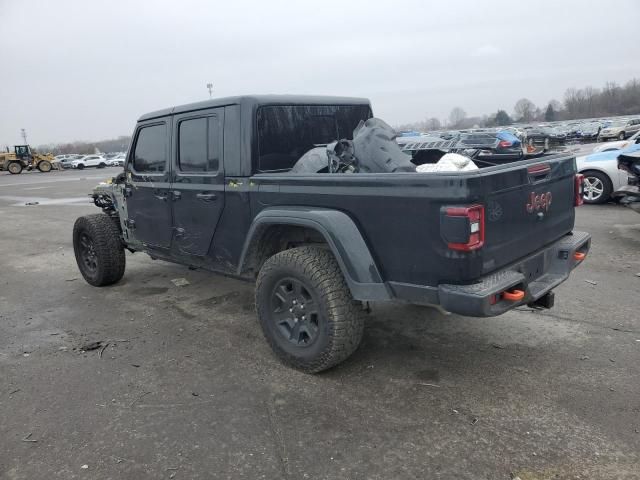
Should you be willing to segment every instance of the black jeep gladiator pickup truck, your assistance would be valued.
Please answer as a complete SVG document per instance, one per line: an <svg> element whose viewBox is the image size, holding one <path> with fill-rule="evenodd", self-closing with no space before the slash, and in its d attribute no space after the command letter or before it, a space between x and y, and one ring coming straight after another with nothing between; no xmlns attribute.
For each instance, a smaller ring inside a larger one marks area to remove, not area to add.
<svg viewBox="0 0 640 480"><path fill-rule="evenodd" d="M295 96L244 96L218 99L170 108L144 115L138 120L123 173L94 189L93 200L104 212L77 218L72 236L79 270L90 285L101 286L119 282L125 271L125 249L157 258L255 281L257 313L266 339L282 362L306 372L318 372L340 363L356 350L363 332L366 302L395 300L439 306L445 310L469 316L496 316L524 303L549 308L553 305L552 289L568 278L569 273L584 260L591 244L588 233L574 231L574 207L582 203L581 177L576 174L574 157L562 155L459 172L419 173L395 142L393 129L373 116L367 99Z"/></svg>

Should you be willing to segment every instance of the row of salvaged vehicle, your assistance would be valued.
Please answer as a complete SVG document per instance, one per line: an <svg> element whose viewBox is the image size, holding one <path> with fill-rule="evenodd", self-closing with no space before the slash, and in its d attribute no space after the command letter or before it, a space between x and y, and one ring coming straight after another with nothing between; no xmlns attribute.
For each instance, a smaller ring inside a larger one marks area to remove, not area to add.
<svg viewBox="0 0 640 480"><path fill-rule="evenodd" d="M124 164L126 153L120 153L104 154L98 154L84 155L74 154L60 155L55 157L55 161L59 163L64 168L68 168L81 169L94 167L101 168L112 166L123 166Z"/></svg>
<svg viewBox="0 0 640 480"><path fill-rule="evenodd" d="M524 155L563 149L565 145L580 143L589 143L612 140L623 141L640 132L640 118L620 118L612 119L564 122L560 123L519 126L508 126L491 129L480 129L437 131L424 134L417 132L409 132L401 133L399 137L403 143L413 140L453 141L460 144L466 143L472 145L480 143L489 148L495 143L494 154L501 154L494 159L514 160L513 154L518 154L517 148L522 148ZM504 151L510 148L514 151Z"/></svg>
<svg viewBox="0 0 640 480"><path fill-rule="evenodd" d="M526 142L532 139L533 143L545 141L549 146L579 143L588 143L612 140L625 140L640 131L640 118L618 118L614 119L594 120L578 122L569 122L550 124L543 124L535 126L513 127L506 127L507 130L511 131Z"/></svg>

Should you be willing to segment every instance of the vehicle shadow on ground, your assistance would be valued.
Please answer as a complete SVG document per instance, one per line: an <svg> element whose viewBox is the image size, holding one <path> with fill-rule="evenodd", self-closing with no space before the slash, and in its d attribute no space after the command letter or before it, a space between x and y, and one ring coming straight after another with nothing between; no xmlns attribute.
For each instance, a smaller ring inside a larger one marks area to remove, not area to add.
<svg viewBox="0 0 640 480"><path fill-rule="evenodd" d="M365 372L376 376L391 377L411 383L422 382L433 383L452 381L459 382L498 379L502 382L506 369L515 374L525 373L531 368L547 370L549 361L567 346L566 339L576 333L556 326L549 326L546 333L537 328L537 324L546 320L535 313L516 312L495 318L473 318L443 313L433 308L399 303L372 304L372 312L368 315L362 342L357 351L345 362L321 374L321 378L336 380ZM120 289L128 291L131 295L156 301L176 314L177 321L200 321L217 330L227 330L228 335L237 340L240 347L234 354L239 354L249 363L262 362L271 365L274 359L262 335L255 311L253 284L201 272L188 271L183 268L163 265L162 268L132 269L112 290L114 294ZM185 287L175 287L170 280L185 276L191 283ZM260 359L255 354L267 357ZM557 348L558 342L565 342Z"/></svg>

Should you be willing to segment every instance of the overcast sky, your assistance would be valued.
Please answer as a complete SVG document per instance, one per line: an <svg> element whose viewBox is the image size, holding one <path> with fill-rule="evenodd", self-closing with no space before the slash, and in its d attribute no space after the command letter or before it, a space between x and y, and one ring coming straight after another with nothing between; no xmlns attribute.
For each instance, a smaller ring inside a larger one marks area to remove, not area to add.
<svg viewBox="0 0 640 480"><path fill-rule="evenodd" d="M147 111L209 98L205 84L213 81L215 97L248 93L300 93L363 96L371 99L375 114L393 125L434 116L445 119L453 106L460 106L470 115L494 112L499 107L511 113L516 100L524 96L541 106L553 97L561 100L566 87L601 86L609 79L623 83L640 73L639 35L640 3L636 0L604 1L394 1L274 1L118 0L102 1L72 0L0 0L0 145L21 143L20 128L27 128L29 142L35 145L76 140L98 140L131 133L136 118Z"/></svg>

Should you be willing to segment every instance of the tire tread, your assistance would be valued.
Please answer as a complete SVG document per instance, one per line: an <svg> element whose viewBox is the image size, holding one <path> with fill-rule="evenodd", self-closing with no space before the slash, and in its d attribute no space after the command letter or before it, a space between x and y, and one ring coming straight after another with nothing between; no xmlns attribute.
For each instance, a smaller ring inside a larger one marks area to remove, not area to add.
<svg viewBox="0 0 640 480"><path fill-rule="evenodd" d="M101 213L79 217L74 224L73 237L76 260L83 276L88 283L95 286L106 286L117 282L123 277L126 265L126 258L118 227L110 217ZM98 257L98 270L95 278L87 276L80 265L79 251L76 244L81 231L86 231L93 241L95 250Z"/></svg>
<svg viewBox="0 0 640 480"><path fill-rule="evenodd" d="M353 299L347 284L338 264L331 251L322 247L303 246L282 251L269 258L259 272L256 284L256 306L265 336L275 354L287 365L307 373L316 373L332 367L346 360L359 346L364 330L365 313L361 304ZM330 327L328 345L321 353L311 360L299 358L283 350L267 332L264 323L267 319L262 309L259 295L267 278L277 274L282 267L292 268L308 279L317 292L321 302L325 306Z"/></svg>

